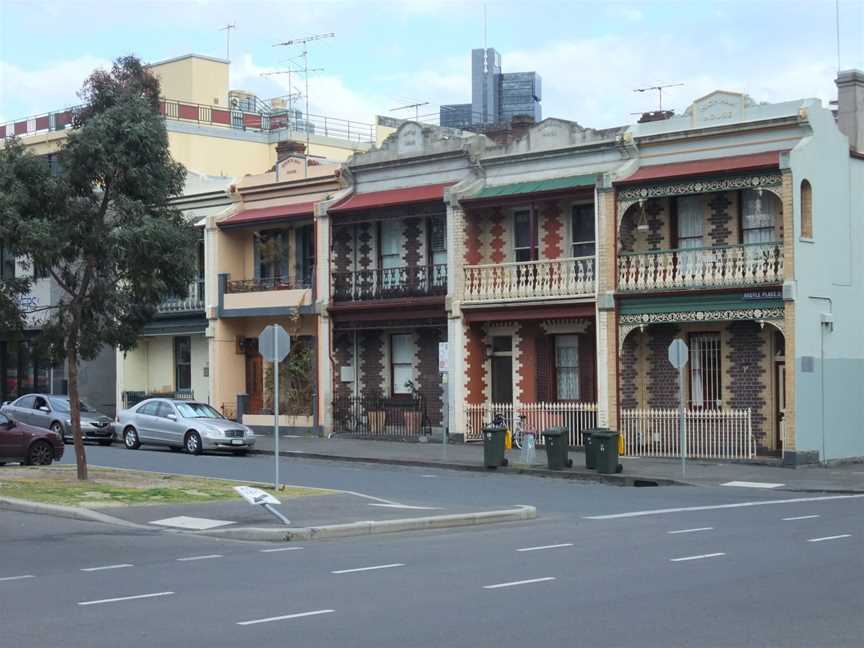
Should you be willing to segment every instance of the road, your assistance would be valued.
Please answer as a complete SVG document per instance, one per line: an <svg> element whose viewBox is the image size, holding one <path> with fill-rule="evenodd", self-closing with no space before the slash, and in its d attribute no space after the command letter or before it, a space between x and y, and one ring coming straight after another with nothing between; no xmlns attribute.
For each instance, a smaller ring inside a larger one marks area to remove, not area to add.
<svg viewBox="0 0 864 648"><path fill-rule="evenodd" d="M434 504L456 496L482 504L536 504L541 517L533 523L327 541L283 546L231 542L173 534L125 531L94 524L0 511L0 632L9 646L221 646L286 644L301 646L523 646L527 645L670 646L770 646L833 647L860 646L864 632L864 553L864 498L806 495L731 488L620 488L523 477L291 460L283 462L283 474L294 483L362 491L373 495ZM252 479L267 479L273 458L193 457L159 452L88 448L91 463Z"/></svg>

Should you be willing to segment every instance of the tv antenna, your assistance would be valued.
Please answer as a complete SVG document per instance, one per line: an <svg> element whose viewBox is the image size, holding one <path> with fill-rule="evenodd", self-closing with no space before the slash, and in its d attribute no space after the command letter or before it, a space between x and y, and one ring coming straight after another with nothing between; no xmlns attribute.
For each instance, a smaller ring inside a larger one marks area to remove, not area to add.
<svg viewBox="0 0 864 648"><path fill-rule="evenodd" d="M230 33L232 29L237 29L236 24L226 24L225 26L219 29L219 31L226 31L226 60L230 60Z"/></svg>
<svg viewBox="0 0 864 648"><path fill-rule="evenodd" d="M260 76L265 77L280 75L288 75L288 92L287 96L288 102L288 110L291 117L289 118L294 118L295 102L303 97L303 93L293 87L292 80L294 74L303 73L304 70L290 68L283 70L278 70L260 73ZM309 68L307 73L323 72L325 68Z"/></svg>
<svg viewBox="0 0 864 648"><path fill-rule="evenodd" d="M666 84L661 84L649 86L641 88L637 88L632 91L642 93L649 91L654 90L658 91L658 111L662 111L662 94L664 88L676 87L686 85L683 83L670 83Z"/></svg>
<svg viewBox="0 0 864 648"><path fill-rule="evenodd" d="M304 177L308 177L308 160L310 141L310 136L309 129L310 125L309 118L309 80L308 53L308 43L314 41L331 38L335 37L335 33L329 33L317 34L276 43L273 47L278 47L283 46L287 47L300 45L303 49L300 55L303 60L303 72L305 83L305 113L306 149L304 157Z"/></svg>
<svg viewBox="0 0 864 648"><path fill-rule="evenodd" d="M415 121L419 121L419 107L421 107L429 104L428 100L427 102L414 103L390 109L390 111L408 110L412 108L415 109Z"/></svg>

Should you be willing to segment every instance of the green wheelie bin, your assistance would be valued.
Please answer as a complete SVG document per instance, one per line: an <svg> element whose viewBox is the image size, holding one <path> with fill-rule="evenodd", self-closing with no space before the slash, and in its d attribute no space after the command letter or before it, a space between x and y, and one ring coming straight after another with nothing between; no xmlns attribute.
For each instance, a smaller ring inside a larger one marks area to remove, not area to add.
<svg viewBox="0 0 864 648"><path fill-rule="evenodd" d="M596 459L593 442L593 433L601 430L596 429L589 429L582 432L585 457L585 467L588 469L596 469Z"/></svg>
<svg viewBox="0 0 864 648"><path fill-rule="evenodd" d="M508 461L505 455L506 426L490 425L483 428L484 452L484 466L488 469L496 469L500 466L504 466L508 465Z"/></svg>
<svg viewBox="0 0 864 648"><path fill-rule="evenodd" d="M607 474L614 474L622 471L622 467L618 462L618 432L607 430L593 430L592 443L595 446L596 466L598 473Z"/></svg>
<svg viewBox="0 0 864 648"><path fill-rule="evenodd" d="M547 462L549 470L561 470L567 467L572 467L573 461L568 456L568 434L566 428L556 427L546 429L543 433L547 458Z"/></svg>

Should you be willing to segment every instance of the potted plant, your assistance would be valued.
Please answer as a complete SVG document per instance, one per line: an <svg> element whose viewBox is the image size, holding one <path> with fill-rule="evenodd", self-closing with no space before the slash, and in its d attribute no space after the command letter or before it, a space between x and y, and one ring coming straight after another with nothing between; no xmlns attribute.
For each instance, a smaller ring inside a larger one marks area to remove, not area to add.
<svg viewBox="0 0 864 648"><path fill-rule="evenodd" d="M422 418L423 414L421 405L422 401L422 397L418 388L413 381L410 380L405 383L405 387L409 389L411 393L411 400L412 404L417 409L406 409L403 416L404 423L408 434L419 435L422 428Z"/></svg>

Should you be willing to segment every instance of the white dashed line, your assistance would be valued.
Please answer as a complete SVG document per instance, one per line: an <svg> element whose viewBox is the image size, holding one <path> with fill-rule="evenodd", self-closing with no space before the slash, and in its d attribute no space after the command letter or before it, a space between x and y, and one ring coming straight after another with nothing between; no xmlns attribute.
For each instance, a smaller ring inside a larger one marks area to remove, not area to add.
<svg viewBox="0 0 864 648"><path fill-rule="evenodd" d="M169 591L165 592L159 592L155 593L129 596L97 600L92 601L78 602L77 605L82 606L87 606L108 603L118 602L159 597L169 596L174 594L174 592Z"/></svg>
<svg viewBox="0 0 864 648"><path fill-rule="evenodd" d="M108 565L95 567L85 568L80 569L80 571L85 572L95 572L99 571L110 570L133 567L135 565L129 564L114 564L112 565Z"/></svg>
<svg viewBox="0 0 864 648"><path fill-rule="evenodd" d="M666 533L672 535L677 534L682 534L700 532L714 530L714 527L703 527L699 528L694 528L677 530L669 531Z"/></svg>
<svg viewBox="0 0 864 648"><path fill-rule="evenodd" d="M176 559L178 561L182 562L204 560L211 559L215 559L225 557L220 554L211 554L209 555L205 555L185 557Z"/></svg>
<svg viewBox="0 0 864 648"><path fill-rule="evenodd" d="M851 534L842 534L838 535L816 538L808 539L808 542L818 542L827 541L846 538L851 537Z"/></svg>
<svg viewBox="0 0 864 648"><path fill-rule="evenodd" d="M332 574L343 574L360 572L378 570L400 567L406 566L402 563L395 563L391 564L388 564L373 566L341 570L331 571Z"/></svg>
<svg viewBox="0 0 864 648"><path fill-rule="evenodd" d="M0 577L0 582L13 581L36 578L35 575L18 575L20 576Z"/></svg>
<svg viewBox="0 0 864 648"><path fill-rule="evenodd" d="M557 580L555 577L541 577L543 578L538 578L518 581L508 582L484 586L483 588L488 590L506 588L523 585Z"/></svg>
<svg viewBox="0 0 864 648"><path fill-rule="evenodd" d="M725 556L726 554L722 552L717 552L719 553L714 553L683 557L678 558L670 559L670 562L682 562L689 561L698 560L716 557Z"/></svg>
<svg viewBox="0 0 864 648"><path fill-rule="evenodd" d="M280 616L259 619L239 622L237 622L237 625L244 626L252 625L277 621L293 619L326 614L334 612L332 609L322 609L324 610L319 610Z"/></svg>
<svg viewBox="0 0 864 648"><path fill-rule="evenodd" d="M732 481L722 484L723 486L732 487L754 488L765 489L775 489L785 485L784 483L771 483L761 482L739 481Z"/></svg>
<svg viewBox="0 0 864 648"><path fill-rule="evenodd" d="M541 546L528 547L524 548L520 548L515 551L519 552L527 552L544 550L551 549L568 547L572 547L574 543L560 543L562 544L557 544Z"/></svg>
<svg viewBox="0 0 864 648"><path fill-rule="evenodd" d="M819 515L803 515L805 516L801 516L787 517L781 519L784 521L793 521L818 518L821 516Z"/></svg>
<svg viewBox="0 0 864 648"><path fill-rule="evenodd" d="M295 546L293 547L283 547L267 549L261 549L260 552L265 553L270 553L281 552L302 550L304 547Z"/></svg>
<svg viewBox="0 0 864 648"><path fill-rule="evenodd" d="M394 504L374 503L369 503L368 506L375 507L387 508L396 509L419 510L441 510L440 507L419 506L413 505Z"/></svg>

